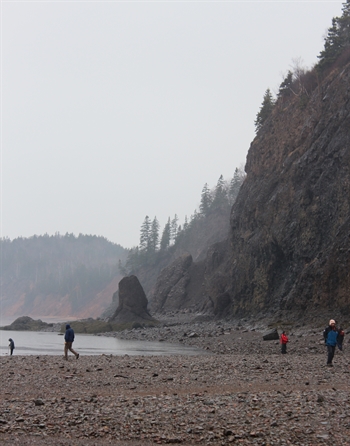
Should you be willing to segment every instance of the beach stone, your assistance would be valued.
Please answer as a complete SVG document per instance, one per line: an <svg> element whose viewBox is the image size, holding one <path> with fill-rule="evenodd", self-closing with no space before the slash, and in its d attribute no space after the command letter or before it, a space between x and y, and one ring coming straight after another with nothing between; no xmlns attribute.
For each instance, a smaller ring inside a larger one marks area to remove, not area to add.
<svg viewBox="0 0 350 446"><path fill-rule="evenodd" d="M279 340L279 335L277 329L274 329L272 330L264 335L263 334L263 339L264 341L275 340Z"/></svg>
<svg viewBox="0 0 350 446"><path fill-rule="evenodd" d="M34 401L36 407L37 406L41 406L45 404L43 400L39 398Z"/></svg>
<svg viewBox="0 0 350 446"><path fill-rule="evenodd" d="M184 346L198 347L198 355L131 356L83 356L70 367L58 369L59 359L53 356L40 357L40 368L36 357L28 355L24 362L19 355L12 358L0 357L0 365L4 385L0 386L0 442L2 446L55 446L102 446L110 444L125 446L148 446L179 441L184 445L209 444L224 446L232 444L253 445L322 445L331 440L333 445L348 444L350 409L350 376L347 356L336 351L333 370L325 366L327 353L323 345L317 344L320 334L314 327L295 329L288 345L288 355L281 355L279 345L262 341L267 326L257 326L255 331L247 330L243 320L240 330L233 321L201 322L177 314L160 326L137 330L127 330L117 333L117 338L150 340L165 336L167 341L177 343L180 336ZM198 337L182 337L183 333L198 333ZM32 403L41 399L45 404L39 407ZM305 349L311 344L315 346L315 350ZM73 376L68 381L64 376Z"/></svg>

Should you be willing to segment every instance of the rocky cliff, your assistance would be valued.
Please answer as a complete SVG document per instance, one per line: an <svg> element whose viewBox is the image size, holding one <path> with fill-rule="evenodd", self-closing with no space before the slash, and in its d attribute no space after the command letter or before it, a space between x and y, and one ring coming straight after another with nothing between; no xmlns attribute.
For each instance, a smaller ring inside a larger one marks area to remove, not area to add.
<svg viewBox="0 0 350 446"><path fill-rule="evenodd" d="M186 298L183 307L190 301L193 308L210 308L217 317L238 315L255 316L266 314L275 319L288 320L303 317L326 317L330 315L343 321L350 316L349 298L350 294L349 262L350 252L350 64L334 69L308 93L278 99L271 115L259 131L249 150L245 169L247 174L231 213L228 241L211 246L203 263L202 292L194 303L190 289L193 278L189 270L185 271L186 287L179 294L179 300ZM157 311L166 310L166 301L155 294L153 302L158 302ZM174 308L174 294L169 289L166 295L171 295Z"/></svg>
<svg viewBox="0 0 350 446"><path fill-rule="evenodd" d="M226 268L228 275L227 290L230 296L230 308L232 312L258 313L265 310L282 313L286 318L291 311L300 314L330 312L340 318L349 313L350 279L349 275L350 239L350 63L340 69L335 69L314 89L307 102L302 104L298 96L286 101L278 100L270 119L264 125L251 145L247 158L246 168L247 176L231 214L230 247L230 260Z"/></svg>

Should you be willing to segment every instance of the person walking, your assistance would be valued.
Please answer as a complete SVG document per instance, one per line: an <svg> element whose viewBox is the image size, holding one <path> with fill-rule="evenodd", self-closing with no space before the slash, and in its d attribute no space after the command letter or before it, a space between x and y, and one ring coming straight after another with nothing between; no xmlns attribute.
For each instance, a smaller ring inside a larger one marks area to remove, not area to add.
<svg viewBox="0 0 350 446"><path fill-rule="evenodd" d="M10 355L13 355L13 350L15 349L15 345L13 339L11 338L9 338L9 345Z"/></svg>
<svg viewBox="0 0 350 446"><path fill-rule="evenodd" d="M336 328L335 319L330 319L328 327L326 327L323 333L324 338L326 346L327 346L327 366L332 367L333 365L332 363L334 356L337 343L338 332Z"/></svg>
<svg viewBox="0 0 350 446"><path fill-rule="evenodd" d="M286 331L283 331L280 337L281 348L281 352L282 354L286 354L287 352L286 348L287 346L288 341L289 341L287 336L285 332Z"/></svg>
<svg viewBox="0 0 350 446"><path fill-rule="evenodd" d="M77 360L79 357L79 353L76 352L72 347L72 345L74 341L75 336L74 331L70 326L71 325L67 324L66 327L65 337L64 356L67 361L68 359L68 350L70 350L75 356Z"/></svg>

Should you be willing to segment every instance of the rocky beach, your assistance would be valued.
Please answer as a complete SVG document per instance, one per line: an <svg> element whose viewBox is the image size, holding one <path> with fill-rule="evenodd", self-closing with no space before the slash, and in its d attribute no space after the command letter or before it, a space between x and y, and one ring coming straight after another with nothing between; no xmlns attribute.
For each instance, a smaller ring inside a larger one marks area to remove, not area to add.
<svg viewBox="0 0 350 446"><path fill-rule="evenodd" d="M1 356L0 442L6 445L149 445L153 444L274 445L349 445L350 419L350 376L347 334L343 352L336 351L333 367L326 367L326 351L322 336L323 327L290 327L287 331L290 339L286 355L281 355L279 341L263 341L263 335L269 327L243 322L211 322L187 320L175 321L170 318L159 327L101 334L128 339L174 342L198 347L198 356L117 356L113 355L81 356L77 361L72 354L67 362L60 356Z"/></svg>

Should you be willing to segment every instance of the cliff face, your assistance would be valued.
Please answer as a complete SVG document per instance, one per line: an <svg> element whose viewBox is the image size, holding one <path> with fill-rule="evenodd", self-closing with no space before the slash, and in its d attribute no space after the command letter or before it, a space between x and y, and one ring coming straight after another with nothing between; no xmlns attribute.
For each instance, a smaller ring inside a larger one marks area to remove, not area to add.
<svg viewBox="0 0 350 446"><path fill-rule="evenodd" d="M190 269L187 273L186 287L179 299L186 295L186 300L181 307L186 307L186 302L192 302L192 307L210 309L218 317L240 315L250 316L269 315L276 320L294 320L301 317L316 318L333 317L343 321L345 317L350 321L350 152L350 64L333 71L307 96L299 97L279 98L270 117L264 124L252 143L247 156L246 171L247 175L231 212L228 242L218 243L209 248L204 262L201 292L194 304Z"/></svg>
<svg viewBox="0 0 350 446"><path fill-rule="evenodd" d="M350 63L340 70L332 72L313 92L302 108L299 97L292 98L289 103L278 101L272 114L251 145L247 158L246 170L247 176L232 211L230 237L231 252L226 264L220 266L227 276L226 289L230 296L229 308L232 313L257 313L268 310L286 316L291 312L302 314L306 311L310 314L330 312L340 318L350 312L349 300L350 296L350 107ZM213 300L220 294L213 280L209 280Z"/></svg>
<svg viewBox="0 0 350 446"><path fill-rule="evenodd" d="M162 298L157 298L157 290L154 288L161 288L164 286L157 284L157 278L162 275L162 270L170 266L183 256L191 255L194 262L199 263L205 259L208 248L214 243L226 239L229 231L229 227L230 207L225 208L211 213L203 219L199 219L194 222L191 230L174 245L165 252L162 257L159 257L156 264L144 265L133 272L138 278L153 308L159 309L157 303L152 302L154 297L158 300L162 301ZM181 302L175 305L181 308Z"/></svg>

